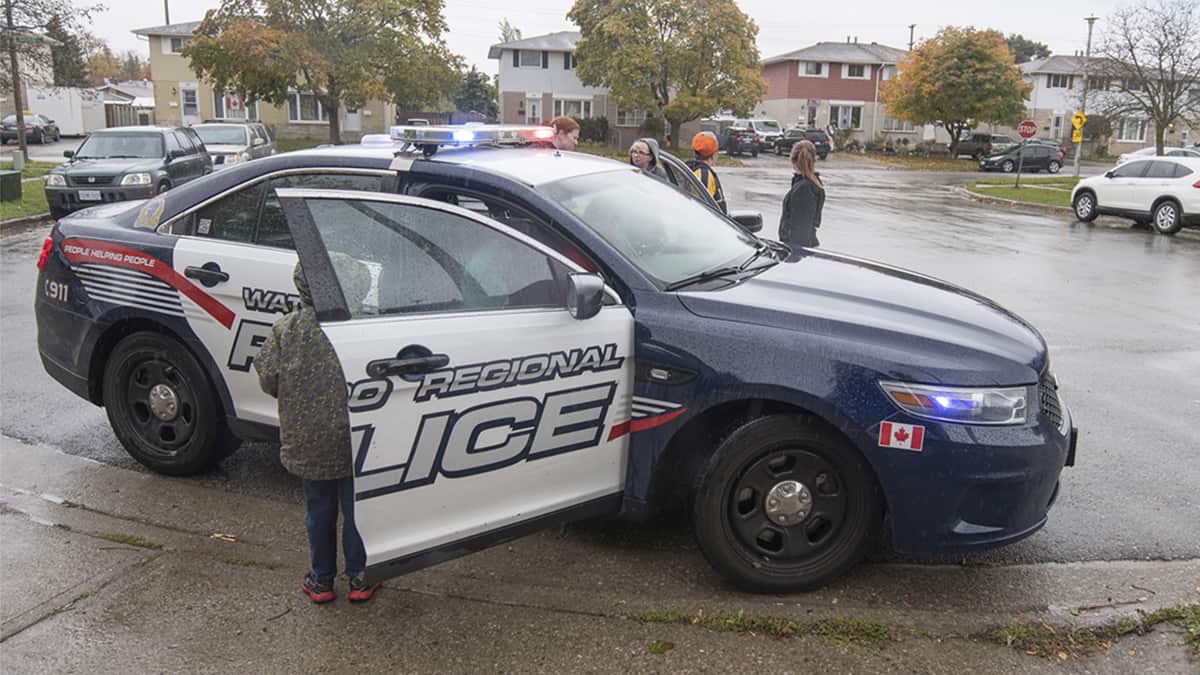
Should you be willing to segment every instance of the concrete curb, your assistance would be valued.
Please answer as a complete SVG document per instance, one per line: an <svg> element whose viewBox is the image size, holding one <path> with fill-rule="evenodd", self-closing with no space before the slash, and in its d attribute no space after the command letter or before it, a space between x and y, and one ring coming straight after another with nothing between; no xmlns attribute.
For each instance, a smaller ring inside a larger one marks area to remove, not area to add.
<svg viewBox="0 0 1200 675"><path fill-rule="evenodd" d="M11 229L37 223L50 218L50 213L47 212L39 214L0 221L0 231Z"/></svg>
<svg viewBox="0 0 1200 675"><path fill-rule="evenodd" d="M1026 208L1049 213L1073 215L1074 211L1071 207L1065 207L1032 203L982 195L972 192L962 185L953 186L953 191L966 199L980 203L1004 206L1012 208Z"/></svg>

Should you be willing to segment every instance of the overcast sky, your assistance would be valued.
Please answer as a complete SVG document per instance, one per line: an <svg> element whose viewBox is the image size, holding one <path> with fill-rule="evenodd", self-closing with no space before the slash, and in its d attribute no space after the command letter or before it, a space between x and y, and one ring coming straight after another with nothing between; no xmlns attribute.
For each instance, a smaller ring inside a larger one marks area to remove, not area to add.
<svg viewBox="0 0 1200 675"><path fill-rule="evenodd" d="M738 5L756 21L759 27L758 47L763 58L795 50L819 41L845 41L848 36L857 36L860 42L877 42L898 48L907 48L910 24L916 24L915 40L933 36L945 24L994 28L1006 33L1019 33L1048 45L1054 53L1071 54L1086 47L1087 27L1083 17L1093 14L1101 18L1096 27L1097 38L1103 31L1105 17L1124 2L1117 0L1009 0L1005 2L948 3L943 0L871 0L843 7L834 2L801 3L791 0L738 0ZM514 6L487 0L444 0L450 31L446 39L451 49L490 74L497 71L497 61L487 59L488 46L498 41L498 24L504 17L520 29L525 37L574 28L565 17L573 0L522 0ZM164 24L161 0L101 0L110 7L92 23L92 30L118 51L134 49L148 55L147 43L131 33L131 29ZM206 10L217 6L220 0L169 0L172 23L200 20ZM78 5L93 4L85 0L73 0Z"/></svg>

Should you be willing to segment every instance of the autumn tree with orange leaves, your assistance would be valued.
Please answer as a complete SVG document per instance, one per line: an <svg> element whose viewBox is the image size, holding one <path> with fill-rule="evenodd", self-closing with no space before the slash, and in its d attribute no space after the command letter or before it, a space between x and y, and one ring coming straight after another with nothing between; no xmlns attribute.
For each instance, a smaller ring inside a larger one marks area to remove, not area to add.
<svg viewBox="0 0 1200 675"><path fill-rule="evenodd" d="M330 142L340 142L340 108L362 106L368 98L390 99L404 107L417 108L434 104L450 95L460 78L461 60L447 49L443 36L448 29L443 14L444 0L223 0L218 9L209 11L183 54L190 59L193 70L220 89L235 92L247 98L282 105L288 100L289 91L312 91L328 113Z"/></svg>
<svg viewBox="0 0 1200 675"><path fill-rule="evenodd" d="M887 106L889 116L909 121L918 125L935 124L944 128L951 137L951 153L956 154L961 132L981 123L1017 124L1025 114L1027 97L1032 86L1024 81L1002 34L993 30L951 27L943 30L935 37L923 42L898 63L898 76L882 84L881 98Z"/></svg>

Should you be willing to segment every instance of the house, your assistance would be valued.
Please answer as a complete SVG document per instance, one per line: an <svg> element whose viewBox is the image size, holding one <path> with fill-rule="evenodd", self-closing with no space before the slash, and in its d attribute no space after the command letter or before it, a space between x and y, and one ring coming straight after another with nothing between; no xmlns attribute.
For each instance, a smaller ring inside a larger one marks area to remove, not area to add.
<svg viewBox="0 0 1200 675"><path fill-rule="evenodd" d="M638 129L647 117L644 111L619 109L606 88L585 86L576 75L575 46L582 36L577 31L564 31L492 45L488 57L500 60L498 87L501 123L514 124L542 124L559 115L566 115L578 118L605 117L609 123L611 141L619 145L628 145L640 135Z"/></svg>
<svg viewBox="0 0 1200 675"><path fill-rule="evenodd" d="M1038 124L1041 136L1065 142L1070 139L1072 129L1070 121L1073 113L1081 107L1086 72L1101 72L1100 60L1094 57L1089 65L1084 56L1055 55L1048 58L1019 64L1024 80L1034 86L1027 100L1028 116ZM1155 141L1155 128L1145 115L1135 114L1112 120L1112 135L1108 145L1108 153L1116 155L1153 145ZM1188 145L1199 140L1196 132L1180 121L1166 130L1165 141L1166 146ZM1089 84L1088 108L1095 110L1101 96L1115 95L1110 82L1100 77L1092 76Z"/></svg>
<svg viewBox="0 0 1200 675"><path fill-rule="evenodd" d="M764 99L757 109L758 115L774 119L786 126L798 125L808 128L852 129L857 140L866 142L881 134L898 138L904 137L916 142L923 140L923 130L903 121L888 117L880 96L881 83L896 77L898 63L907 51L875 43L865 44L846 42L822 42L764 60L762 64L762 74L768 85Z"/></svg>
<svg viewBox="0 0 1200 675"><path fill-rule="evenodd" d="M186 22L134 30L133 33L148 39L153 80L154 118L158 125L192 125L211 118L229 118L259 120L269 125L277 138L319 138L327 135L329 114L311 91L292 91L288 102L282 106L253 101L244 101L235 93L218 91L209 83L202 81L192 69L189 60L180 53L201 22ZM378 100L370 100L360 109L349 109L340 106L338 111L344 140L355 142L365 133L385 133L395 117L393 104Z"/></svg>

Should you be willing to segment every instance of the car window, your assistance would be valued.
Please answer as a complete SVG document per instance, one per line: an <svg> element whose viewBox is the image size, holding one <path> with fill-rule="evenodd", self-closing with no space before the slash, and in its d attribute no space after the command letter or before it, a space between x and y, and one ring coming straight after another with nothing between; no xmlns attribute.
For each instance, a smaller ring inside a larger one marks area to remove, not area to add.
<svg viewBox="0 0 1200 675"><path fill-rule="evenodd" d="M239 125L202 125L193 129L206 145L229 145L244 146L249 144L247 137L247 129Z"/></svg>
<svg viewBox="0 0 1200 675"><path fill-rule="evenodd" d="M1009 143L1012 141L1008 137L1004 136L993 136L991 140L995 143Z"/></svg>
<svg viewBox="0 0 1200 675"><path fill-rule="evenodd" d="M173 134L175 136L180 148L182 148L186 154L194 154L198 151L195 145L187 135L181 131L176 130Z"/></svg>
<svg viewBox="0 0 1200 675"><path fill-rule="evenodd" d="M164 156L163 145L164 135L159 133L94 133L87 137L76 152L76 158L83 159L116 157L135 158L160 158Z"/></svg>
<svg viewBox="0 0 1200 675"><path fill-rule="evenodd" d="M1173 178L1181 178L1189 175L1193 173L1192 169L1188 167L1181 164L1175 164Z"/></svg>
<svg viewBox="0 0 1200 675"><path fill-rule="evenodd" d="M255 136L264 140L264 142L269 143L270 139L265 127L262 125L256 124L251 127Z"/></svg>
<svg viewBox="0 0 1200 675"><path fill-rule="evenodd" d="M1179 166L1173 162L1155 161L1150 163L1150 167L1145 175L1146 178L1175 178L1175 166Z"/></svg>
<svg viewBox="0 0 1200 675"><path fill-rule="evenodd" d="M662 155L662 165L668 175L669 180L679 189L689 195L707 204L711 202L711 198L698 181L690 178L695 175L681 162L674 161Z"/></svg>
<svg viewBox="0 0 1200 675"><path fill-rule="evenodd" d="M463 216L424 206L343 199L307 199L307 204L324 245L334 259L335 270L352 317L421 313L536 308L565 308L566 267L531 247L492 228Z"/></svg>
<svg viewBox="0 0 1200 675"><path fill-rule="evenodd" d="M260 245L277 248L294 249L294 244L275 189L284 187L352 190L378 192L383 191L383 176L377 175L323 173L287 175L275 178L267 182L267 190L254 242Z"/></svg>
<svg viewBox="0 0 1200 675"><path fill-rule="evenodd" d="M166 133L162 135L166 144L165 148L167 153L176 150L182 150L182 146L180 144L176 134L174 133Z"/></svg>
<svg viewBox="0 0 1200 675"><path fill-rule="evenodd" d="M1121 178L1125 178L1142 177L1152 162L1147 161L1135 161L1120 166L1113 170L1114 177Z"/></svg>
<svg viewBox="0 0 1200 675"><path fill-rule="evenodd" d="M190 234L195 236L236 242L249 243L253 240L263 188L263 184L259 183L228 195L199 209L188 217L181 220L178 228L172 227L173 234Z"/></svg>

